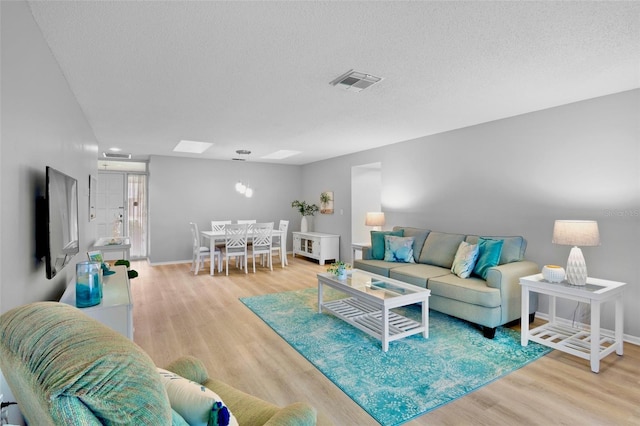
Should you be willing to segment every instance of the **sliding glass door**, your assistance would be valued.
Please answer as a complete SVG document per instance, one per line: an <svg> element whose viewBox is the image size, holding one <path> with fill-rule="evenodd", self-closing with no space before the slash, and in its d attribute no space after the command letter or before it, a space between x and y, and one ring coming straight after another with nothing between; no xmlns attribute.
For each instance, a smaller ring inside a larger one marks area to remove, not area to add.
<svg viewBox="0 0 640 426"><path fill-rule="evenodd" d="M127 179L128 184L127 193L128 202L127 204L128 228L127 232L131 240L131 258L147 258L147 243L148 239L147 226L148 222L147 217L147 175L141 174L128 174Z"/></svg>

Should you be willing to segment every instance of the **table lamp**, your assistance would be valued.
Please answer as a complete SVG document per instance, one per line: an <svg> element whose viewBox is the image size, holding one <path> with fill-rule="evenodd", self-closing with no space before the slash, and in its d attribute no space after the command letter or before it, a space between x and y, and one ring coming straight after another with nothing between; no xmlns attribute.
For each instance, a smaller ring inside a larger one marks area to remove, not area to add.
<svg viewBox="0 0 640 426"><path fill-rule="evenodd" d="M383 212L366 212L365 225L368 226L372 226L374 230L380 230L385 223L385 217Z"/></svg>
<svg viewBox="0 0 640 426"><path fill-rule="evenodd" d="M568 257L566 272L567 281L572 285L581 286L586 285L587 271L585 260L581 250L578 246L596 246L600 244L598 225L596 221L586 220L556 220L554 226L552 243L556 244L573 246Z"/></svg>

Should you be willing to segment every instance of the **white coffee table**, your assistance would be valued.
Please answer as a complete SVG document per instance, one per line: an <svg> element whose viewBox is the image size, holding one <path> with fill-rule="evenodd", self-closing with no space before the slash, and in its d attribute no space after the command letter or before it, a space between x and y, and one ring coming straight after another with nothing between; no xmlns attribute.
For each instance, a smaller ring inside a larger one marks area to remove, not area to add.
<svg viewBox="0 0 640 426"><path fill-rule="evenodd" d="M318 312L322 313L323 308L344 321L376 338L382 341L382 351L388 351L389 342L422 332L424 338L428 338L428 301L430 294L430 290L381 276L356 269L351 272L345 280L339 280L334 274L326 273L318 274ZM391 311L391 309L418 303L422 303L422 316L420 323ZM325 302L323 298L323 288L326 285L347 294L349 297L337 300Z"/></svg>
<svg viewBox="0 0 640 426"><path fill-rule="evenodd" d="M619 355L623 355L623 291L626 283L612 281L588 277L585 286L577 286L571 285L566 282L552 283L545 281L541 273L520 278L522 289L521 346L526 346L530 340L590 361L591 370L595 373L599 372L600 360L615 351ZM556 297L591 304L591 321L589 329L566 325L558 322L556 318ZM549 295L549 322L529 331L528 316L529 312L529 292ZM602 335L600 325L601 305L609 300L615 302L615 328L613 336Z"/></svg>

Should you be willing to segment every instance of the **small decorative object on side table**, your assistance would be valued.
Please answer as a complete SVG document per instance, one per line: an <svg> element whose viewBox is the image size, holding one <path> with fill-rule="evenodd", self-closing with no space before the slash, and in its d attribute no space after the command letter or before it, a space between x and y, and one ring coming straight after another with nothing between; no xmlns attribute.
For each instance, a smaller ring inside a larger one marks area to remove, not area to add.
<svg viewBox="0 0 640 426"><path fill-rule="evenodd" d="M626 283L612 281L588 277L584 286L575 286L565 281L558 283L551 283L546 281L541 274L537 274L520 278L520 284L522 289L521 306L521 346L528 346L528 340L589 360L592 372L598 373L601 359L615 351L619 355L623 355L623 293ZM579 302L589 303L591 308L591 320L589 329L581 328L562 323L556 320L556 297L567 299ZM549 295L549 323L546 323L529 331L529 292ZM601 305L608 301L615 301L615 313L614 336L601 335L600 321Z"/></svg>
<svg viewBox="0 0 640 426"><path fill-rule="evenodd" d="M557 265L545 265L542 269L542 274L544 279L552 283L558 283L564 280L565 276L565 269Z"/></svg>

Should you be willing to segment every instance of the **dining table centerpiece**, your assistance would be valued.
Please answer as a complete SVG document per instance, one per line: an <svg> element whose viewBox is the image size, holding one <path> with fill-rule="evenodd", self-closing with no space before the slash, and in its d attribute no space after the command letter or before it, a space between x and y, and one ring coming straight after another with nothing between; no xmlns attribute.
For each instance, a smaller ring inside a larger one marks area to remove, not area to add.
<svg viewBox="0 0 640 426"><path fill-rule="evenodd" d="M319 207L315 204L309 204L305 201L294 200L291 204L292 208L296 208L302 216L301 225L301 232L308 232L309 228L307 217L316 215L314 214L319 211Z"/></svg>

